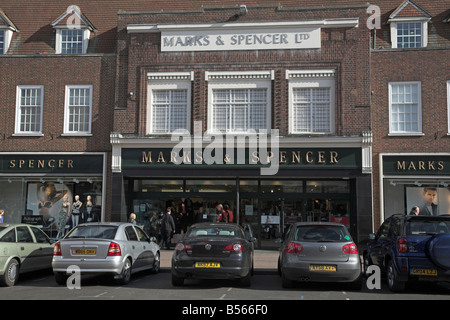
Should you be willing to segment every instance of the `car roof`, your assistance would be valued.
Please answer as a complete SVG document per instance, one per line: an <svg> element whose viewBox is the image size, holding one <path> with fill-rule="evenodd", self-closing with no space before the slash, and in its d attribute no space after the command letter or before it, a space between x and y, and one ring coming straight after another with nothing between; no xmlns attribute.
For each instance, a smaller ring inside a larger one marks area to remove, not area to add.
<svg viewBox="0 0 450 320"><path fill-rule="evenodd" d="M294 226L334 226L345 227L345 225L340 223L330 222L297 222L292 224Z"/></svg>

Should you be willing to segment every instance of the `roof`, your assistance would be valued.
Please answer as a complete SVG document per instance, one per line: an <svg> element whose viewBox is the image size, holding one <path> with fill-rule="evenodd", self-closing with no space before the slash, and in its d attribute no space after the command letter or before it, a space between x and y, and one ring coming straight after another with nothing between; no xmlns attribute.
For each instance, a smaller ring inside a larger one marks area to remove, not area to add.
<svg viewBox="0 0 450 320"><path fill-rule="evenodd" d="M76 5L79 9L81 20L95 30L91 35L88 53L114 53L116 48L118 13L123 12L169 13L186 11L193 12L198 11L200 15L203 8L213 8L238 7L243 4L250 8L256 6L270 6L284 8L314 8L341 7L374 4L380 7L382 15L386 18L402 5L402 0L329 0L325 1L313 0L194 0L187 1L183 0L63 0L2 0L0 11L0 25L6 23L14 27L19 32L14 32L9 54L55 53L55 42L54 25L67 22L68 17L67 12L72 5ZM449 26L443 22L449 15L448 2L437 0L415 0L414 4L422 11L432 16L434 25L442 25ZM408 6L413 5L413 1L406 1Z"/></svg>

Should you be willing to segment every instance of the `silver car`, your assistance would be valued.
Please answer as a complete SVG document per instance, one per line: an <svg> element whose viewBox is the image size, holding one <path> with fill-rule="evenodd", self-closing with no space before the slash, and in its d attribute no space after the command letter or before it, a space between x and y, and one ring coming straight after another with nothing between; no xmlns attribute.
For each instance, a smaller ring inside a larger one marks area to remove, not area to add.
<svg viewBox="0 0 450 320"><path fill-rule="evenodd" d="M57 284L66 284L67 278L67 269L71 266L76 266L80 268L81 274L96 273L113 275L119 284L126 284L130 281L131 273L143 270L150 270L155 273L159 271L160 265L160 248L141 228L129 223L88 223L81 224L72 229L64 238L55 244L52 265Z"/></svg>
<svg viewBox="0 0 450 320"><path fill-rule="evenodd" d="M282 287L292 287L296 281L339 282L348 282L351 288L357 290L361 289L361 264L359 252L348 231L344 225L335 223L297 223L290 226L285 236L280 250L280 254L278 264L278 269L282 279Z"/></svg>

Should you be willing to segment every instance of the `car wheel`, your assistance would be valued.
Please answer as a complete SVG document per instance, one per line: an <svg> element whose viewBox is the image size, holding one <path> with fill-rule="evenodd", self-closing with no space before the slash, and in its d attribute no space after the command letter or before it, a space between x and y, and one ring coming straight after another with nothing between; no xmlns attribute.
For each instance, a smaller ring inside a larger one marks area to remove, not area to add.
<svg viewBox="0 0 450 320"><path fill-rule="evenodd" d="M160 268L160 254L158 251L157 254L155 256L153 264L151 271L151 273L153 273L155 274L159 272Z"/></svg>
<svg viewBox="0 0 450 320"><path fill-rule="evenodd" d="M389 260L387 264L387 276L388 286L391 291L395 292L399 292L404 291L405 287L405 282L403 281L398 280L392 260Z"/></svg>
<svg viewBox="0 0 450 320"><path fill-rule="evenodd" d="M0 278L2 286L6 286L10 287L13 286L17 283L19 276L19 268L20 270L19 262L15 259L11 259L7 266L5 270L5 273L1 279Z"/></svg>
<svg viewBox="0 0 450 320"><path fill-rule="evenodd" d="M132 264L130 259L126 259L123 267L122 272L117 280L118 283L122 285L124 285L129 283L131 278Z"/></svg>
<svg viewBox="0 0 450 320"><path fill-rule="evenodd" d="M172 285L175 286L182 286L184 283L184 278L178 277L173 274L172 275Z"/></svg>

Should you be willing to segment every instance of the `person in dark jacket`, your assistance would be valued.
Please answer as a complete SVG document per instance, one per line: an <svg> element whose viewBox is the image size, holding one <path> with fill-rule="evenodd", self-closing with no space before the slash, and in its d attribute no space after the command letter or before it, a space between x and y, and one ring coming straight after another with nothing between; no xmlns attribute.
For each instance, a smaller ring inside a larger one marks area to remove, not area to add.
<svg viewBox="0 0 450 320"><path fill-rule="evenodd" d="M170 250L171 239L174 231L175 229L175 225L173 217L171 215L171 209L167 207L166 213L162 219L161 224L161 229L162 241L163 241L162 245L165 244L167 250Z"/></svg>

